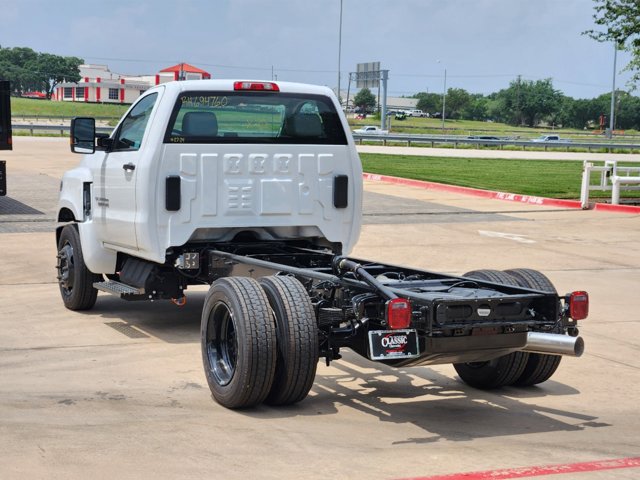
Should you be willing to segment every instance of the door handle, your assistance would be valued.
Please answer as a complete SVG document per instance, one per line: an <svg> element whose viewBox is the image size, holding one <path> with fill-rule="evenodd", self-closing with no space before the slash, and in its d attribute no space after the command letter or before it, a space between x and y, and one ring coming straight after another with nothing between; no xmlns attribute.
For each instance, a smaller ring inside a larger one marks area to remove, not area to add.
<svg viewBox="0 0 640 480"><path fill-rule="evenodd" d="M131 172L135 170L135 166L133 163L129 162L129 163L123 165L122 168L127 172Z"/></svg>

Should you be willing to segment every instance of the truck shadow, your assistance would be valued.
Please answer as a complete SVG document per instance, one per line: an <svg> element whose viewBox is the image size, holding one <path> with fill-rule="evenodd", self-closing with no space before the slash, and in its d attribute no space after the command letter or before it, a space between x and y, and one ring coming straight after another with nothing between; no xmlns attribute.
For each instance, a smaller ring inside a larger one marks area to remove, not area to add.
<svg viewBox="0 0 640 480"><path fill-rule="evenodd" d="M375 417L378 421L401 425L410 424L423 430L425 434L392 442L392 444L421 444L442 441L469 441L479 438L496 437L537 433L567 432L612 426L598 421L597 417L583 413L558 409L532 403L531 399L553 396L577 395L581 392L559 382L549 381L540 386L525 388L506 388L494 391L477 390L463 384L457 378L443 374L431 368L419 367L396 369L369 362L350 352L345 355L345 360L332 363L330 373L318 373L311 395L301 403L290 407L280 408L265 407L255 411L245 411L245 415L267 418L302 416L334 415L345 409L355 410L362 414Z"/></svg>
<svg viewBox="0 0 640 480"><path fill-rule="evenodd" d="M82 313L85 315L99 318L107 326L115 329L124 335L133 338L153 337L168 343L200 343L200 319L206 293L205 289L188 292L186 305L179 307L166 300L153 302L141 301L130 302L108 295L100 295L93 309Z"/></svg>
<svg viewBox="0 0 640 480"><path fill-rule="evenodd" d="M508 436L536 433L569 432L611 426L586 413L557 409L535 403L547 397L578 395L579 391L567 385L551 380L541 385L527 388L506 388L494 391L480 391L465 385L456 378L452 368L451 375L441 373L443 368L416 367L396 369L368 361L345 349L343 360L333 362L329 368L320 365L310 395L303 402L289 407L272 407L264 406L254 409L239 411L238 414L268 421L299 416L314 417L339 414L347 408L375 418L380 422L417 427L425 434L391 442L394 444L423 444L441 441L469 441L479 438ZM116 298L101 295L95 308L86 314L99 318L107 325L127 334L127 328L116 328L121 324L143 334L170 343L193 343L195 348L199 348L200 336L200 316L206 291L189 292L187 305L179 308L168 302L125 302Z"/></svg>

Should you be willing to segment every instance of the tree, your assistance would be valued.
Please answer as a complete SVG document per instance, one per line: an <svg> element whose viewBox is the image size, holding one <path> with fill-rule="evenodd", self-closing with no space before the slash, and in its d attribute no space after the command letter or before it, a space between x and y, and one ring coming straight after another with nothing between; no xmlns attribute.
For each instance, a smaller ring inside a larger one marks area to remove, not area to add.
<svg viewBox="0 0 640 480"><path fill-rule="evenodd" d="M614 42L621 47L629 51L632 55L632 60L624 69L634 73L629 84L640 82L640 0L595 0L595 13L593 17L598 26L605 27L605 31L588 30L583 33L600 42Z"/></svg>
<svg viewBox="0 0 640 480"><path fill-rule="evenodd" d="M461 114L461 118L471 120L478 120L483 121L488 118L489 106L490 100L480 94L471 95L470 103L464 108Z"/></svg>
<svg viewBox="0 0 640 480"><path fill-rule="evenodd" d="M48 99L57 84L63 81L76 82L80 80L79 65L85 63L83 59L75 57L65 57L44 53L39 53L25 47L5 48L0 47L0 78L10 80L14 91L19 94L28 91L45 91Z"/></svg>
<svg viewBox="0 0 640 480"><path fill-rule="evenodd" d="M0 46L0 78L11 81L12 87L16 92L20 93L30 90L38 89L39 85L39 81L35 65L38 55L36 52L29 48L20 47L3 49Z"/></svg>
<svg viewBox="0 0 640 480"><path fill-rule="evenodd" d="M81 59L76 57L63 57L45 53L40 53L37 62L37 69L42 80L48 100L49 99L56 85L64 81L71 82L77 82L80 80L79 65L85 62Z"/></svg>
<svg viewBox="0 0 640 480"><path fill-rule="evenodd" d="M455 119L460 117L463 110L468 107L471 102L471 96L466 90L459 88L449 88L447 92L446 101L446 107L447 111L445 113L447 117Z"/></svg>
<svg viewBox="0 0 640 480"><path fill-rule="evenodd" d="M496 94L496 102L492 107L492 112L496 119L514 125L519 125L523 123L531 127L535 126L542 120L554 115L560 108L563 96L559 91L554 89L550 79L533 81L522 80L520 78L511 82L509 88L502 90Z"/></svg>
<svg viewBox="0 0 640 480"><path fill-rule="evenodd" d="M578 129L588 128L598 124L597 120L598 120L600 113L592 100L584 99L579 99L575 100L569 97L565 97L563 101L562 109L559 115L558 121L565 127L580 128Z"/></svg>
<svg viewBox="0 0 640 480"><path fill-rule="evenodd" d="M373 110L376 105L376 98L373 94L369 89L365 87L360 90L354 97L354 105L363 109L367 111Z"/></svg>
<svg viewBox="0 0 640 480"><path fill-rule="evenodd" d="M416 107L424 112L433 113L441 110L442 102L442 95L434 93L419 92L413 96L418 99Z"/></svg>

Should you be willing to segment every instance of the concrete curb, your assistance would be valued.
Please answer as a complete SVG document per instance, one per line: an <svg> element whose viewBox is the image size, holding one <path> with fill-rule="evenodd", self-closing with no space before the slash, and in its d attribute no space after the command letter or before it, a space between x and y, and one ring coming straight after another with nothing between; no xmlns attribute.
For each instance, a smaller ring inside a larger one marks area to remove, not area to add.
<svg viewBox="0 0 640 480"><path fill-rule="evenodd" d="M574 209L581 209L581 202L574 200L565 200L501 192L438 183L369 173L363 173L363 179L373 181L379 181L445 192L474 196L482 198L493 199L542 206L547 206ZM640 214L640 207L636 206L601 204L594 204L593 210L620 213Z"/></svg>

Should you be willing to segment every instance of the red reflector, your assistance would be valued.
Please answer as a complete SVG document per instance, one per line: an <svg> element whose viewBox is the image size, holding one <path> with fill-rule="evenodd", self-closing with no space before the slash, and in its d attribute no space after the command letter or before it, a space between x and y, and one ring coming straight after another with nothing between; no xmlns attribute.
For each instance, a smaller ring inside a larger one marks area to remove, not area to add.
<svg viewBox="0 0 640 480"><path fill-rule="evenodd" d="M396 298L391 300L386 303L387 309L387 320L388 326L392 329L404 329L409 327L411 323L412 313L411 303L407 300L402 298Z"/></svg>
<svg viewBox="0 0 640 480"><path fill-rule="evenodd" d="M587 318L589 311L589 300L588 293L584 291L578 291L570 293L569 304L569 316L574 320L581 320Z"/></svg>
<svg viewBox="0 0 640 480"><path fill-rule="evenodd" d="M272 82L258 82L242 81L238 81L234 83L234 90L249 91L268 91L279 92L279 88L277 84Z"/></svg>

